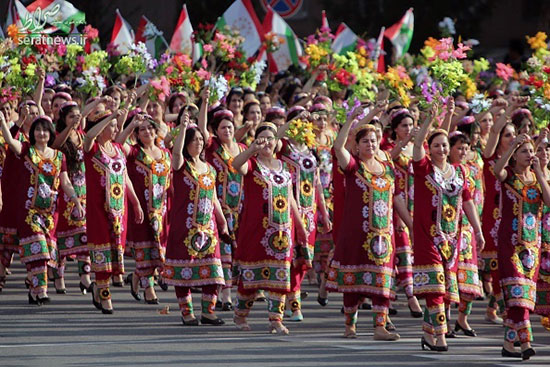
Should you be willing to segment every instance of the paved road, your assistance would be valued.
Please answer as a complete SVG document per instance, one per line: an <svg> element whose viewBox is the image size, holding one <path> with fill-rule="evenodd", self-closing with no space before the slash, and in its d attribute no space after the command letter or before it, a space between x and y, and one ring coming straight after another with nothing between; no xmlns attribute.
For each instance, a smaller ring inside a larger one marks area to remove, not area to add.
<svg viewBox="0 0 550 367"><path fill-rule="evenodd" d="M158 291L162 305L150 305L136 302L129 293L129 288L112 288L115 308L114 315L103 315L91 305L91 295L81 296L78 287L76 263L69 263L67 273L68 294L60 296L51 291L52 304L40 307L28 305L26 290L23 283L24 269L16 260L6 287L0 296L0 366L183 366L298 366L302 367L341 366L516 366L518 361L500 357L503 328L483 322L484 302L476 302L470 322L479 334L476 338L460 337L449 341L450 351L445 354L420 350L421 321L410 317L402 294L395 305L399 312L392 318L402 338L396 342L377 342L372 340L371 315L369 311L361 311L358 326L359 338L355 340L343 339L343 316L339 312L341 305L341 295L331 293L329 306L322 308L316 302L315 286L304 286L311 294L304 302L305 320L301 323L286 323L292 334L288 336L267 335L267 313L265 303L257 303L252 310L250 321L253 330L249 332L238 331L232 326L232 312L221 312L220 316L227 321L227 325L219 327L210 326L186 327L181 326L177 303L172 289L166 292ZM550 335L540 325L538 316L532 316L537 355L523 365L550 367ZM169 315L162 315L158 312L165 304L170 307ZM198 295L194 295L196 306L199 301ZM134 267L130 261L128 267Z"/></svg>

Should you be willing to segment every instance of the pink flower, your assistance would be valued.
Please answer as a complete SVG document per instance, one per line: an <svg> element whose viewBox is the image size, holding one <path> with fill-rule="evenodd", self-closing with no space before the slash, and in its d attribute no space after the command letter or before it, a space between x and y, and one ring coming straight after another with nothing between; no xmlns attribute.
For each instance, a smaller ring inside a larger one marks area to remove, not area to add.
<svg viewBox="0 0 550 367"><path fill-rule="evenodd" d="M163 76L159 79L151 80L150 85L157 91L161 93L158 93L158 97L160 101L165 101L166 97L170 94L170 86L168 81L165 76Z"/></svg>
<svg viewBox="0 0 550 367"><path fill-rule="evenodd" d="M60 56L64 56L66 53L66 46L62 43L57 46L57 50L56 50L58 55Z"/></svg>
<svg viewBox="0 0 550 367"><path fill-rule="evenodd" d="M443 38L439 40L439 44L436 46L435 47L436 51L448 51L450 48L452 51L453 45L453 41L451 37L447 38Z"/></svg>
<svg viewBox="0 0 550 367"><path fill-rule="evenodd" d="M98 30L95 28L94 28L89 24L85 26L84 31L85 34L87 38L94 39L98 37Z"/></svg>
<svg viewBox="0 0 550 367"><path fill-rule="evenodd" d="M214 40L218 41L222 41L226 39L225 35L221 34L223 33L217 32L216 33L214 37Z"/></svg>
<svg viewBox="0 0 550 367"><path fill-rule="evenodd" d="M462 59L467 57L467 55L468 54L464 53L472 48L468 46L466 46L462 43L460 43L457 45L457 49L453 51L452 56L456 58L457 59Z"/></svg>
<svg viewBox="0 0 550 367"><path fill-rule="evenodd" d="M514 70L511 66L501 63L496 63L496 73L498 77L506 81L510 79L509 78L513 76Z"/></svg>
<svg viewBox="0 0 550 367"><path fill-rule="evenodd" d="M204 57L201 61L201 63L202 67L206 69L208 67L208 63L206 59Z"/></svg>
<svg viewBox="0 0 550 367"><path fill-rule="evenodd" d="M439 53L437 57L442 60L445 61L446 61L453 55L449 52L447 51L443 51Z"/></svg>
<svg viewBox="0 0 550 367"><path fill-rule="evenodd" d="M210 78L210 73L204 69L202 68L197 71L197 75L200 79L205 80L211 79Z"/></svg>
<svg viewBox="0 0 550 367"><path fill-rule="evenodd" d="M204 52L212 52L213 50L213 46L210 44L207 44L203 45L203 48Z"/></svg>
<svg viewBox="0 0 550 367"><path fill-rule="evenodd" d="M167 74L171 74L173 72L174 68L173 66L168 66L165 71L166 71Z"/></svg>

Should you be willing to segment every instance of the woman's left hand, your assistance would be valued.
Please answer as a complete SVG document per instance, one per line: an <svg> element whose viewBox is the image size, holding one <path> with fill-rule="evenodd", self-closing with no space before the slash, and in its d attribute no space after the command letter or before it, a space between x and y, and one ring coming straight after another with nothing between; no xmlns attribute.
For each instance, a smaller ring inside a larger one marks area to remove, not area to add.
<svg viewBox="0 0 550 367"><path fill-rule="evenodd" d="M480 233L476 233L476 238L477 250L479 254L484 248L485 244L485 240L482 232L478 232Z"/></svg>
<svg viewBox="0 0 550 367"><path fill-rule="evenodd" d="M135 217L135 221L138 225L139 224L143 223L144 217L144 213L142 209L140 204L136 204L138 205L134 205L133 209L134 209Z"/></svg>
<svg viewBox="0 0 550 367"><path fill-rule="evenodd" d="M218 224L218 231L220 235L229 235L229 232L227 222L224 217L222 222Z"/></svg>

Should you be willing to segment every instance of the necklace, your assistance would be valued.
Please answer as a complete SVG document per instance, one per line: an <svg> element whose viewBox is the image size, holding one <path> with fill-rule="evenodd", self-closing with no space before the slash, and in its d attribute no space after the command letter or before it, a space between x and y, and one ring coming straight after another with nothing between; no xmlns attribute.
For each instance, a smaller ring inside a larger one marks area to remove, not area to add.
<svg viewBox="0 0 550 367"><path fill-rule="evenodd" d="M451 178L447 176L449 176L451 172L451 165L445 162L444 165L445 165L443 170L442 170L434 164L433 167L434 167L434 171L442 176L442 178L446 180L446 179Z"/></svg>

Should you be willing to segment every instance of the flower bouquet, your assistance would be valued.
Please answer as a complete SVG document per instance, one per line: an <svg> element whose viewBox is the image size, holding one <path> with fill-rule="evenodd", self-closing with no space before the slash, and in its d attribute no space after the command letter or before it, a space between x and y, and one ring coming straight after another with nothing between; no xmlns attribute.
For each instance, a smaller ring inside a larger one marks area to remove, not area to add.
<svg viewBox="0 0 550 367"><path fill-rule="evenodd" d="M294 141L299 144L304 144L310 148L314 146L315 142L315 135L313 131L313 123L299 119L293 119L289 124L288 128L286 132L286 136Z"/></svg>

